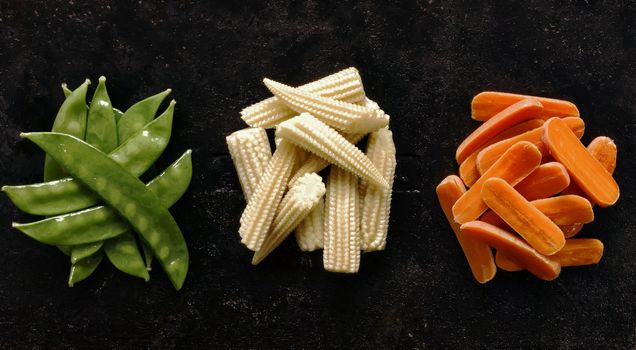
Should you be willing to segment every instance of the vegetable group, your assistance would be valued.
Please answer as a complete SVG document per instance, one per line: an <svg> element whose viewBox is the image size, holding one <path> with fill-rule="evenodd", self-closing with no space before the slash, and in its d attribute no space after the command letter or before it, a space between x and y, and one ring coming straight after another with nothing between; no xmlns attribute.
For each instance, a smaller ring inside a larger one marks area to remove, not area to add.
<svg viewBox="0 0 636 350"><path fill-rule="evenodd" d="M585 126L575 105L568 101L498 92L483 92L474 97L472 104L473 118L485 122L461 143L456 153L461 178L452 175L443 180L437 187L439 202L460 243L475 278L481 284L493 278L498 267L507 271L527 270L542 280L552 280L559 276L562 266L576 266L599 263L603 252L603 243L596 239L571 239L586 224L594 219L593 204L605 207L615 204L619 197L619 188L612 175L616 165L616 146L608 137L598 137L586 148L580 142ZM491 248L497 251L494 259Z"/></svg>
<svg viewBox="0 0 636 350"><path fill-rule="evenodd" d="M396 157L392 134L388 128L389 118L376 103L366 98L359 73L354 67L296 88L267 79L263 82L275 96L243 109L242 118L251 128L240 130L226 137L228 148L234 162L247 204L240 220L239 232L242 243L255 252L252 263L257 264L263 260L295 230L296 241L302 251L312 251L324 247L323 262L325 270L352 274L359 270L361 250L367 252L384 249L386 244L393 179L396 165ZM276 149L272 154L264 128L276 127ZM355 145L368 134L366 153ZM326 186L318 173L330 166Z"/></svg>
<svg viewBox="0 0 636 350"><path fill-rule="evenodd" d="M188 269L188 251L182 233L167 209L182 196L188 186L192 175L191 150L187 151L161 174L145 185L137 178L149 169L166 147L170 137L175 101L171 102L164 113L153 120L155 114L164 98L169 94L168 90L139 102L122 114L113 108L108 97L104 77L100 77L99 84L87 109L85 99L89 80L70 93L63 84L67 97L54 124L53 132L25 133L20 135L35 143L47 153L45 165L45 183L2 187L17 207L31 214L52 216L39 221L23 224L13 223L14 227L42 243L56 245L70 256L72 264L69 280L69 287L89 276L101 262L104 252L115 267L124 272L148 280L151 258L155 255L176 289L181 289ZM134 233L139 233L139 241Z"/></svg>

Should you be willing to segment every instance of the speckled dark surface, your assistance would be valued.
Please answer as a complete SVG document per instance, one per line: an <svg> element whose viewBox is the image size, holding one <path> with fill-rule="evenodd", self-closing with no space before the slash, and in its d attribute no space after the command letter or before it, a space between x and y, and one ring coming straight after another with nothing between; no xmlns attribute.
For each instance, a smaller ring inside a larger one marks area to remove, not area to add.
<svg viewBox="0 0 636 350"><path fill-rule="evenodd" d="M158 267L148 283L123 275L105 262L91 278L73 288L67 288L68 259L53 247L45 247L10 228L10 222L33 219L15 209L4 195L0 195L0 348L170 347L195 348L349 348L456 348L507 347L630 348L636 344L636 220L634 215L636 123L636 3L628 1L515 2L484 2L460 1L342 2L138 1L76 3L4 1L0 5L0 184L27 184L41 179L43 155L35 146L17 138L18 131L47 131L62 100L61 81L73 85L106 74L113 103L123 108L142 97L171 86L177 105L173 139L160 163L166 165L188 147L194 150L195 173L189 192L171 209L188 239L192 264L184 289L176 293ZM239 109L268 95L260 80L265 76L293 84L305 82L351 65L360 68L368 94L390 114L399 156L388 250L363 256L361 272L353 277L323 273L321 253L301 254L290 241L258 267L250 266L250 253L238 242L238 220L244 204L223 137L244 125L238 116ZM562 97L576 102L587 124L585 142L598 135L614 137L620 149L616 176L623 194L617 207L596 211L597 220L581 235L599 237L605 242L605 255L599 266L565 269L558 281L542 282L525 273L501 273L485 287L474 282L457 243L436 202L433 186L456 169L453 158L456 144L477 124L469 119L469 101L474 94L487 88Z"/></svg>

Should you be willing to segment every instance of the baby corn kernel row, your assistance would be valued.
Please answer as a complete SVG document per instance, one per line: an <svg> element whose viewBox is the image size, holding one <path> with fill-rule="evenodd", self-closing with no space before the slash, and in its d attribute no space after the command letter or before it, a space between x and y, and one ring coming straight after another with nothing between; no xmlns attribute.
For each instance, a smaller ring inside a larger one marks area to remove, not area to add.
<svg viewBox="0 0 636 350"><path fill-rule="evenodd" d="M323 263L325 270L342 273L356 273L359 269L362 252L385 250L387 238L393 181L396 165L396 151L389 125L390 117L373 101L367 98L359 72L354 68L349 68L297 88L268 79L262 80L273 96L243 109L240 116L250 127L232 133L226 139L247 205L240 219L239 235L242 243L254 252L252 264L259 264L293 232L300 251L323 250ZM275 148L273 152L266 132L267 128L275 128ZM356 146L366 138L366 149Z"/></svg>
<svg viewBox="0 0 636 350"><path fill-rule="evenodd" d="M510 272L526 270L541 280L552 280L558 277L563 267L597 264L603 256L603 243L597 238L574 238L586 224L594 220L594 204L604 208L614 205L619 200L620 190L612 175L616 165L617 147L609 137L602 136L595 138L586 148L580 141L585 130L585 124L575 104L564 100L499 92L484 92L475 96L472 102L472 118L484 122L459 145L455 157L459 166L459 176L449 175L437 186L436 191L441 207L459 242L475 279L482 284L494 278L498 268Z"/></svg>

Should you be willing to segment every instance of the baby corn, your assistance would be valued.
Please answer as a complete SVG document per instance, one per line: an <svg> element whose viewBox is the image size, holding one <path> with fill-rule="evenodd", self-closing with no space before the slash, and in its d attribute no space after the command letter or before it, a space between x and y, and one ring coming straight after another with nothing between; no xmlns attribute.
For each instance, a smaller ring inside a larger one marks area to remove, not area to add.
<svg viewBox="0 0 636 350"><path fill-rule="evenodd" d="M314 173L310 173L303 176L299 179L284 197L278 209L274 220L272 224L272 229L265 239L260 249L254 255L252 262L255 265L259 263L273 251L300 223L304 218L308 216L314 207L316 207L325 193L325 186L322 181L321 177Z"/></svg>
<svg viewBox="0 0 636 350"><path fill-rule="evenodd" d="M371 134L368 142L366 155L370 158L389 184L389 188L380 188L374 185L361 184L361 218L362 250L366 251L383 250L386 244L393 181L396 164L396 153L391 131L387 128L383 128Z"/></svg>
<svg viewBox="0 0 636 350"><path fill-rule="evenodd" d="M357 179L354 175L337 167L331 167L327 188L325 214L324 240L323 263L325 270L334 272L353 273L358 271L360 263L360 228Z"/></svg>
<svg viewBox="0 0 636 350"><path fill-rule="evenodd" d="M260 249L273 221L276 210L282 198L294 164L296 156L296 147L283 139L271 159L266 168L257 187L241 217L241 225L239 231L243 243L250 249L256 251Z"/></svg>
<svg viewBox="0 0 636 350"><path fill-rule="evenodd" d="M384 188L389 188L388 184L384 178L370 160L354 145L348 141L336 131L307 113L304 113L298 116L281 123L277 128L277 133L281 138L286 139L307 150L350 172Z"/></svg>
<svg viewBox="0 0 636 350"><path fill-rule="evenodd" d="M324 198L321 197L318 203L296 228L295 235L297 243L301 251L312 251L323 248L324 218Z"/></svg>
<svg viewBox="0 0 636 350"><path fill-rule="evenodd" d="M226 137L229 152L234 163L246 201L248 201L254 192L263 173L268 163L272 156L270 145L265 130L261 128L247 128L235 132Z"/></svg>
<svg viewBox="0 0 636 350"><path fill-rule="evenodd" d="M264 79L264 83L273 94L282 100L292 109L299 113L305 112L310 113L323 122L343 132L350 133L366 133L371 132L388 125L389 117L381 109L353 104L323 97L317 94L306 92L268 79Z"/></svg>
<svg viewBox="0 0 636 350"><path fill-rule="evenodd" d="M351 103L362 103L365 99L365 94L359 73L356 68L351 67L313 82L298 87L299 90L317 94L329 98ZM277 97L271 97L260 102L245 108L241 112L241 118L249 125L253 127L273 128L279 123L290 118L296 114L293 110L288 107Z"/></svg>

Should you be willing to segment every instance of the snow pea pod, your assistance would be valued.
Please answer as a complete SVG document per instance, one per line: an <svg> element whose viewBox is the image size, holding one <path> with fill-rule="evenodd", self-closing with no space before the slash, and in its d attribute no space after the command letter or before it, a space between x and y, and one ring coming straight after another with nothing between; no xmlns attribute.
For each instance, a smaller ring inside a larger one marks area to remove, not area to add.
<svg viewBox="0 0 636 350"><path fill-rule="evenodd" d="M81 139L84 139L86 128L87 113L86 112L86 93L90 82L88 79L75 90L65 99L56 116L52 129L53 132L57 132L69 134ZM67 176L63 168L58 165L48 154L45 158L44 171L44 181L48 181L58 179Z"/></svg>
<svg viewBox="0 0 636 350"><path fill-rule="evenodd" d="M27 133L20 135L35 143L72 174L97 194L131 224L133 228L151 247L155 256L167 274L175 289L179 290L182 286L188 271L189 259L188 249L181 231L171 214L159 201L158 197L151 191L137 178L129 173L112 159L103 153L79 139L69 135L57 133ZM83 162L90 162L91 166L86 166Z"/></svg>
<svg viewBox="0 0 636 350"><path fill-rule="evenodd" d="M119 139L122 140L126 140L132 135L153 119L161 103L167 95L171 94L171 88L138 102L125 111L119 119L117 124Z"/></svg>
<svg viewBox="0 0 636 350"><path fill-rule="evenodd" d="M149 277L148 271L140 254L135 237L131 231L127 231L124 233L111 239L105 241L104 246L104 251L111 262L115 267L121 271L148 281Z"/></svg>
<svg viewBox="0 0 636 350"><path fill-rule="evenodd" d="M97 87L95 91L89 107L86 129L85 141L105 153L109 153L117 147L118 141L117 127L111 102L106 87L106 78L101 76Z"/></svg>
<svg viewBox="0 0 636 350"><path fill-rule="evenodd" d="M78 261L88 257L98 252L102 247L103 241L94 242L86 243L78 245L70 246L71 250L70 253L71 263L77 263Z"/></svg>
<svg viewBox="0 0 636 350"><path fill-rule="evenodd" d="M100 202L99 197L89 190L82 186L81 182L70 177L59 180L36 184L13 186L5 186L1 188L19 209L33 215L57 215L83 209ZM152 165L165 149L170 138L175 103L173 100L164 113L156 119L149 123L113 151L109 156L113 160L135 177L140 176ZM102 176L100 182L106 181Z"/></svg>
<svg viewBox="0 0 636 350"><path fill-rule="evenodd" d="M123 114L124 113L120 110L114 107L113 108L113 112L116 122L120 119ZM65 98L68 98L72 92L67 86L68 85L64 83L63 85L62 83L62 88Z"/></svg>
<svg viewBox="0 0 636 350"><path fill-rule="evenodd" d="M42 243L54 245L72 245L96 242L115 237L131 229L130 225L109 206L97 206L85 210L53 217L30 223L22 224L14 223L13 226L32 238ZM147 184L147 188L157 197L157 204L167 208L171 206L183 195L190 183L192 171L191 149L187 151L163 172Z"/></svg>
<svg viewBox="0 0 636 350"><path fill-rule="evenodd" d="M103 254L100 253L94 254L71 265L68 283L69 287L73 287L75 283L77 283L85 279L93 273L97 267L101 262L103 258Z"/></svg>

